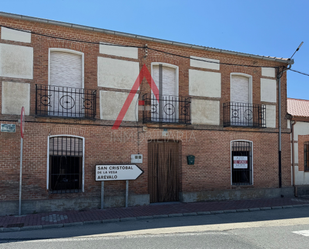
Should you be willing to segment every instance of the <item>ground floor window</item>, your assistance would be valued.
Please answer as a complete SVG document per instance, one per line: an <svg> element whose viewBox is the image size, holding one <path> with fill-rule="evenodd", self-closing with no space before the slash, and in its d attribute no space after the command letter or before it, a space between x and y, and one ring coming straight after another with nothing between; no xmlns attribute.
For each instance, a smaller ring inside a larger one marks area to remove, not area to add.
<svg viewBox="0 0 309 249"><path fill-rule="evenodd" d="M251 185L252 183L252 142L244 141L233 141L232 144L232 152L231 150L232 158L232 166L231 164L232 170L232 184L235 185Z"/></svg>
<svg viewBox="0 0 309 249"><path fill-rule="evenodd" d="M305 142L304 145L304 171L309 171L309 142Z"/></svg>
<svg viewBox="0 0 309 249"><path fill-rule="evenodd" d="M54 137L50 137L49 140L49 190L54 193L59 193L78 192L82 190L83 158L83 139L81 138L65 136L58 136Z"/></svg>

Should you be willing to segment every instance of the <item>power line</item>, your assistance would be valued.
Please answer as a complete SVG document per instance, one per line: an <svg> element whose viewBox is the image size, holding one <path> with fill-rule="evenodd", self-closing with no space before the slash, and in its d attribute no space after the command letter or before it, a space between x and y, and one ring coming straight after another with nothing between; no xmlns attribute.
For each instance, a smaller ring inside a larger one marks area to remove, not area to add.
<svg viewBox="0 0 309 249"><path fill-rule="evenodd" d="M40 36L42 36L55 39L63 40L67 41L84 43L98 45L106 45L110 46L127 47L136 48L147 49L166 54L183 58L193 60L211 63L224 65L233 66L251 67L255 68L270 67L268 66L262 66L252 65L240 64L226 63L196 58L188 56L185 56L168 52L146 46L135 46L127 45L113 44L101 42L94 42L82 40L64 38L45 34L27 30L23 30L6 26L2 25L2 27L3 27L14 30L28 33ZM279 68L277 67L271 67L274 68Z"/></svg>
<svg viewBox="0 0 309 249"><path fill-rule="evenodd" d="M289 70L303 75L308 76L309 76L309 74L298 71L297 70L289 69Z"/></svg>
<svg viewBox="0 0 309 249"><path fill-rule="evenodd" d="M205 59L200 59L192 57L180 55L156 49L147 47L150 51L151 50L158 52L164 53L170 55L175 56L192 60L195 60L210 63L225 65L234 66L252 67L257 68L268 67L270 66L264 66L250 65L240 64L226 63L213 61L203 60ZM275 68L279 68L277 67L272 67Z"/></svg>

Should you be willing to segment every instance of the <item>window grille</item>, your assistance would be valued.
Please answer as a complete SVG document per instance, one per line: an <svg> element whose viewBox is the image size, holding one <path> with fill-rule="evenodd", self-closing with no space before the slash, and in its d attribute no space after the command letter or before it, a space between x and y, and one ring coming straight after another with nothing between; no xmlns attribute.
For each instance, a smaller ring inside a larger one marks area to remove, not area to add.
<svg viewBox="0 0 309 249"><path fill-rule="evenodd" d="M142 96L144 101L143 122L146 123L151 123L149 122L158 123L172 123L187 124L187 125L191 124L191 111L190 113L191 97L172 96L168 96L162 95L156 96L153 94L146 94Z"/></svg>
<svg viewBox="0 0 309 249"><path fill-rule="evenodd" d="M223 104L223 125L224 127L235 126L245 126L249 127L262 128L266 127L266 106L262 104L241 103L233 102L228 102Z"/></svg>
<svg viewBox="0 0 309 249"><path fill-rule="evenodd" d="M305 171L309 171L309 142L305 142L304 145L304 169Z"/></svg>
<svg viewBox="0 0 309 249"><path fill-rule="evenodd" d="M94 90L79 88L66 87L47 85L36 85L36 105L35 114L38 116L49 116L69 118L83 118L94 119L96 114L96 90Z"/></svg>
<svg viewBox="0 0 309 249"><path fill-rule="evenodd" d="M82 174L83 144L83 140L79 138L64 136L50 138L49 143L49 158L50 162L49 173L49 187L50 191L54 193L58 193L79 192L82 188Z"/></svg>
<svg viewBox="0 0 309 249"><path fill-rule="evenodd" d="M251 142L241 141L235 141L233 142L232 143L232 184L235 185L251 185L252 183L252 144Z"/></svg>

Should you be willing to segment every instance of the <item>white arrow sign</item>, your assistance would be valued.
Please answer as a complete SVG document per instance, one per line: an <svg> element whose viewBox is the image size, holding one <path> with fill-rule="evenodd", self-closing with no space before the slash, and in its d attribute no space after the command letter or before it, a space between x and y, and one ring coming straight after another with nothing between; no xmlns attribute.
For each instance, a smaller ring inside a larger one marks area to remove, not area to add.
<svg viewBox="0 0 309 249"><path fill-rule="evenodd" d="M138 178L143 172L137 165L96 165L96 181L101 181L130 180L134 180Z"/></svg>

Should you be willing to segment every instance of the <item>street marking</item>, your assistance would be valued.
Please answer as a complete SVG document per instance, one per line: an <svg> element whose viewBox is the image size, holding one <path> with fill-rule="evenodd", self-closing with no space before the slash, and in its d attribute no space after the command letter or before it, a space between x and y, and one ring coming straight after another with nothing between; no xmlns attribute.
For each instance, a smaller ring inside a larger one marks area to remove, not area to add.
<svg viewBox="0 0 309 249"><path fill-rule="evenodd" d="M175 237L190 236L194 236L215 235L229 235L229 233L225 232L214 232L208 231L210 232L193 232L187 233L165 234L150 234L134 235L116 236L108 235L110 236L99 235L95 236L95 237L91 235L87 236L74 237L66 238L59 238L43 239L20 241L13 241L16 243L31 243L40 242L38 243L47 242L62 242L83 241L87 241L94 240L92 241L103 240L119 240L128 239L145 238L149 238L170 237Z"/></svg>
<svg viewBox="0 0 309 249"><path fill-rule="evenodd" d="M309 230L302 230L300 231L293 231L293 233L301 235L308 237L309 237Z"/></svg>

